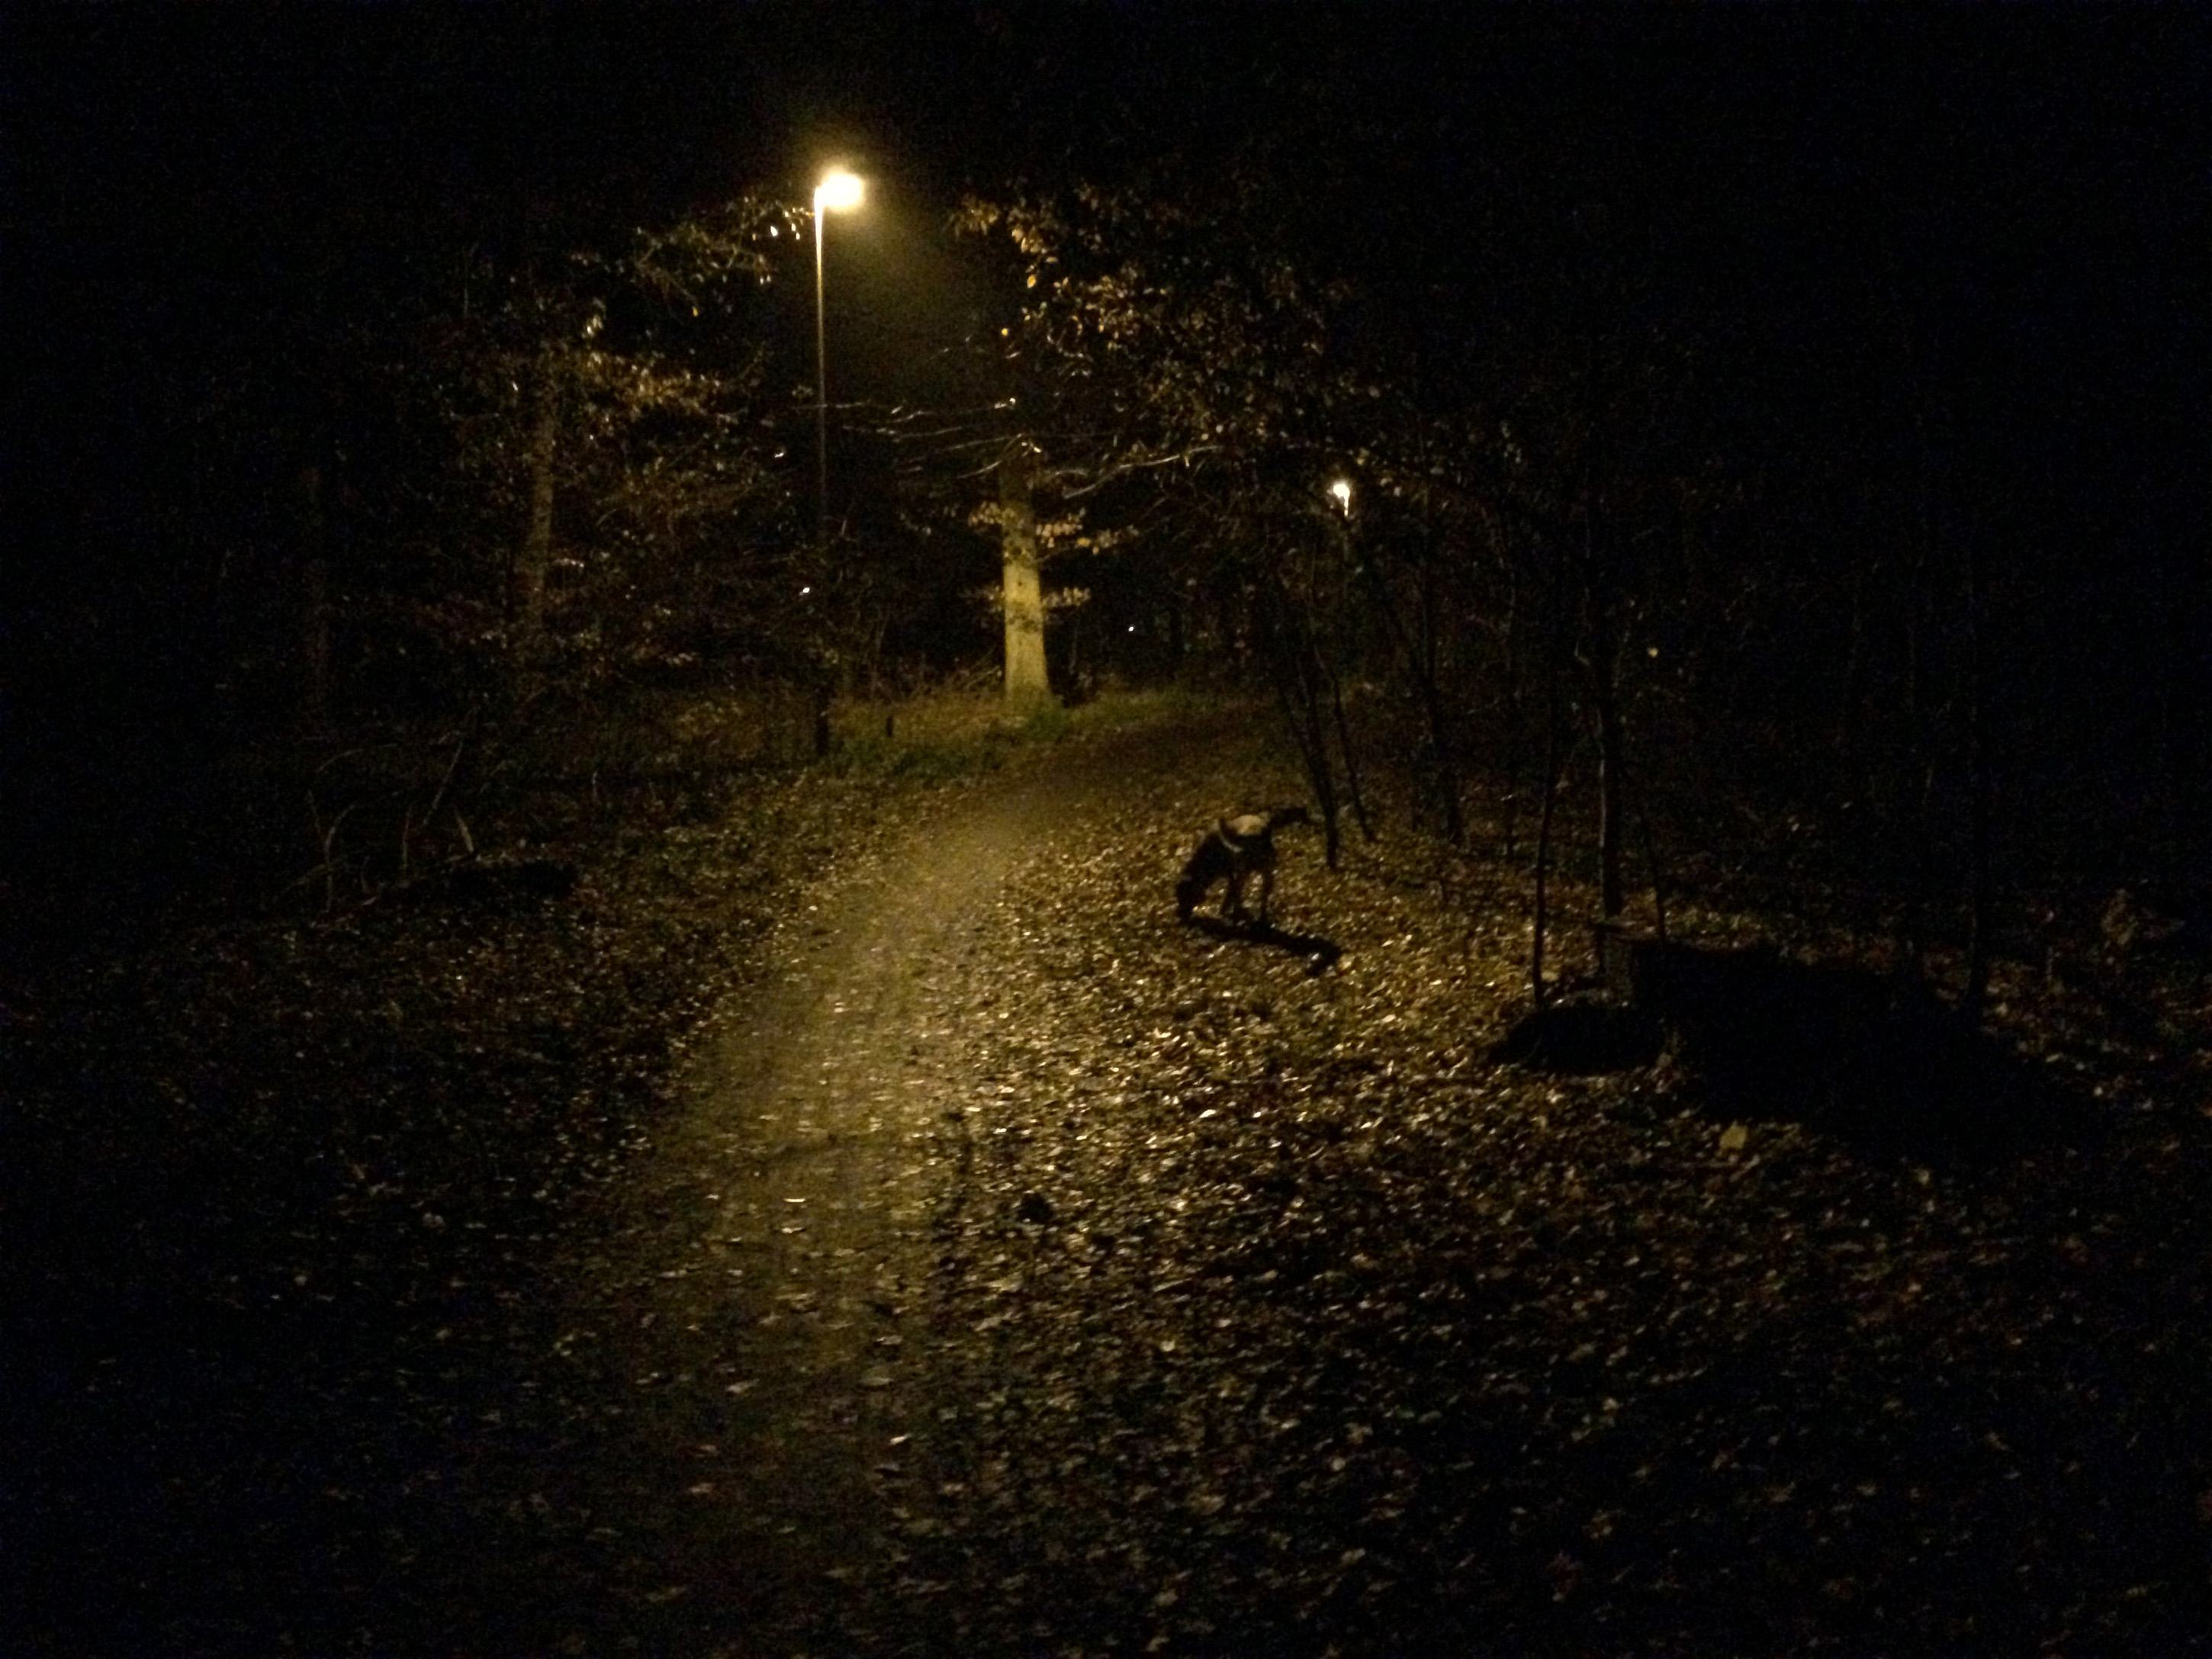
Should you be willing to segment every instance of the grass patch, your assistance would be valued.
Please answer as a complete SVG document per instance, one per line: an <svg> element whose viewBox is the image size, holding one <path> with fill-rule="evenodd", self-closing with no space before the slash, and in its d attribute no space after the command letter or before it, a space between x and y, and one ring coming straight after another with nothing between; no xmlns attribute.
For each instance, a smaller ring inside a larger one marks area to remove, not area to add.
<svg viewBox="0 0 2212 1659"><path fill-rule="evenodd" d="M1024 755L1083 738L1163 720L1186 710L1197 698L1179 690L1115 693L1073 708L1047 702L1013 710L995 691L942 690L898 700L854 699L839 703L832 712L832 767L842 775L937 782L995 772Z"/></svg>

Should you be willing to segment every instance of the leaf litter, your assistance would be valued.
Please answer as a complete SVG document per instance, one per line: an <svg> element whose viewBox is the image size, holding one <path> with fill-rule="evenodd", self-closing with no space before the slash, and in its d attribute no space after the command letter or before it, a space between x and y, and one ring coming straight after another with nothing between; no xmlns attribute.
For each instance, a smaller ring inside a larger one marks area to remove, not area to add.
<svg viewBox="0 0 2212 1659"><path fill-rule="evenodd" d="M775 1393L729 1328L732 1279L770 1235L750 1224L708 1249L693 1223L721 1181L664 1212L671 1241L597 1239L641 1214L629 1191L678 1135L673 1077L714 990L811 927L802 884L756 885L712 836L561 908L433 941L357 928L215 940L112 997L148 1012L134 1065L94 1025L13 1041L48 1113L86 1103L82 1069L174 1114L157 1172L124 1105L27 1143L76 1155L70 1202L106 1219L95 1181L152 1201L124 1253L48 1253L31 1307L71 1332L27 1378L61 1436L38 1477L67 1494L70 1454L148 1449L171 1495L151 1513L217 1529L198 1553L127 1528L102 1549L56 1527L37 1565L110 1565L133 1547L173 1575L143 1592L170 1651L244 1651L275 1635L331 1651L535 1650L649 1638L657 1651L749 1652L748 1620L794 1652L1608 1653L2205 1652L2212 1441L2207 1428L2207 1127L2190 1043L2134 1044L2010 969L2006 1036L2098 1103L2100 1133L2039 1140L1972 1166L1879 1152L1803 1114L1714 1109L1676 1048L1637 1069L1572 1076L1491 1061L1517 1009L1526 897L1514 871L1393 838L1322 870L1316 837L1287 845L1276 920L1339 948L1327 972L1266 943L1176 926L1169 887L1188 838L1223 807L1288 794L1273 762L1243 747L1180 750L1117 803L1038 840L896 1030L858 1041L929 1043L956 1107L927 1089L892 1226L919 1267L878 1287L857 1397L810 1407L821 1435L864 1457L852 1545L804 1596L757 1601L698 1577L700 1538L742 1562L753 1521L726 1510L732 1413ZM791 843L874 857L880 799L823 787ZM609 1508L609 1452L643 1434L661 1455L631 1472L636 1515L689 1507L693 1542L656 1561L651 1528ZM652 1301L591 1280L649 1261L666 1277ZM594 1303L631 1328L544 1328ZM765 1320L824 1317L803 1282Z"/></svg>

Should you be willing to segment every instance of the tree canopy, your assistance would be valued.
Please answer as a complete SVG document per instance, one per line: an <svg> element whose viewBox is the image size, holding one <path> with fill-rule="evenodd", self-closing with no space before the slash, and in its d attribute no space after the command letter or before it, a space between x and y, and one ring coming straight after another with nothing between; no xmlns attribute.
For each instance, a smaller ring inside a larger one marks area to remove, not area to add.
<svg viewBox="0 0 2212 1659"><path fill-rule="evenodd" d="M1651 790L1723 778L1848 841L1902 881L1964 864L1993 799L2072 860L2123 832L2175 867L2200 837L2203 574L2185 548L2203 519L2202 299L2190 273L2207 203L2184 114L2202 33L2170 17L1837 18L1803 30L1745 14L1375 18L1358 9L1304 8L1270 23L1206 9L1121 28L1107 10L1000 16L951 6L927 28L859 19L832 62L795 14L627 31L593 17L566 40L505 21L482 39L357 15L336 32L51 22L31 46L44 90L21 100L25 300L46 319L17 394L44 404L15 429L21 544L6 602L22 778L99 781L338 721L438 717L538 686L591 696L692 669L895 684L988 649L1000 457L1024 445L1058 681L1264 670L1326 790L1356 810L1361 744L1413 771L1423 810L1450 836L1495 806L1506 835L1612 731ZM840 152L904 184L832 241L833 542L809 536L810 280L802 157ZM197 86L241 92L204 121Z"/></svg>

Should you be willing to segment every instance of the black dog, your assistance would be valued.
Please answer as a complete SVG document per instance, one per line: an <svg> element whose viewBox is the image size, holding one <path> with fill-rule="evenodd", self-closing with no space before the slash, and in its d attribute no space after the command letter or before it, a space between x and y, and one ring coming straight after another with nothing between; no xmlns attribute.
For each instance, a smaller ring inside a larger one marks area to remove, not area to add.
<svg viewBox="0 0 2212 1659"><path fill-rule="evenodd" d="M1255 813L1222 817L1199 845L1185 866L1176 887L1178 916L1187 923L1212 884L1225 878L1228 889L1222 912L1225 919L1242 921L1249 919L1242 898L1246 878L1257 875L1260 884L1259 923L1266 927L1277 860L1273 835L1282 826L1311 823L1310 812L1304 805L1291 805Z"/></svg>

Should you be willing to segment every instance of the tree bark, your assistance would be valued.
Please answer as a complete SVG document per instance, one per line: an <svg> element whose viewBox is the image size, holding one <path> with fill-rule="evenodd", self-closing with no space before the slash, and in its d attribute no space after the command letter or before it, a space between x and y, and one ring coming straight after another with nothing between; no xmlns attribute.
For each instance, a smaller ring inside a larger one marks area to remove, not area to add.
<svg viewBox="0 0 2212 1659"><path fill-rule="evenodd" d="M1567 671L1564 623L1565 602L1559 590L1565 575L1554 574L1547 601L1543 775L1534 855L1534 895L1529 969L1532 1007L1540 1014L1547 1006L1548 996L1545 960L1548 923L1548 881L1557 797L1562 759L1563 678Z"/></svg>
<svg viewBox="0 0 2212 1659"><path fill-rule="evenodd" d="M1625 907L1624 827L1625 735L1620 702L1617 586L1612 545L1601 539L1599 497L1586 483L1582 528L1583 594L1586 609L1585 638L1598 752L1598 842L1601 919L1608 922L1619 919Z"/></svg>
<svg viewBox="0 0 2212 1659"><path fill-rule="evenodd" d="M1026 444L1016 443L1000 459L998 469L1002 551L1002 587L1005 637L1005 692L1008 703L1036 702L1050 697L1044 646L1044 620L1033 504L1033 461Z"/></svg>
<svg viewBox="0 0 2212 1659"><path fill-rule="evenodd" d="M1618 652L1613 635L1608 600L1601 592L1593 595L1593 614L1589 641L1593 693L1598 742L1599 851L1601 915L1607 921L1620 917L1625 907L1624 841L1624 804L1625 742L1618 679Z"/></svg>
<svg viewBox="0 0 2212 1659"><path fill-rule="evenodd" d="M561 388L557 365L550 356L541 363L532 419L528 452L530 509L523 540L516 560L511 599L516 658L525 663L537 658L543 629L546 587L550 569Z"/></svg>
<svg viewBox="0 0 2212 1659"><path fill-rule="evenodd" d="M1267 672L1322 816L1326 860L1331 870L1339 867L1341 846L1340 801L1329 749L1329 709L1324 704L1332 697L1333 684L1324 659L1295 597L1286 589L1279 571L1261 572L1255 585L1252 620Z"/></svg>
<svg viewBox="0 0 2212 1659"><path fill-rule="evenodd" d="M1559 665L1554 661L1547 686L1545 765L1534 855L1534 894L1529 969L1532 1006L1540 1012L1547 1006L1547 993L1545 957L1548 922L1548 878L1560 754Z"/></svg>

